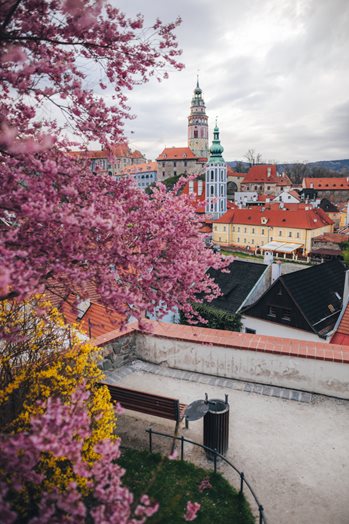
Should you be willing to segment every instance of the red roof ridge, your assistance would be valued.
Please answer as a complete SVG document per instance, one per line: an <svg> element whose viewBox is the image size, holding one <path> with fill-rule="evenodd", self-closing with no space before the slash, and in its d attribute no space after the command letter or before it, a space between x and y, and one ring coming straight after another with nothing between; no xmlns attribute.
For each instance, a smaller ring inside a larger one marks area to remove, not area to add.
<svg viewBox="0 0 349 524"><path fill-rule="evenodd" d="M198 158L189 147L166 147L159 155L156 160L175 160L184 159L182 160L189 159L198 159Z"/></svg>

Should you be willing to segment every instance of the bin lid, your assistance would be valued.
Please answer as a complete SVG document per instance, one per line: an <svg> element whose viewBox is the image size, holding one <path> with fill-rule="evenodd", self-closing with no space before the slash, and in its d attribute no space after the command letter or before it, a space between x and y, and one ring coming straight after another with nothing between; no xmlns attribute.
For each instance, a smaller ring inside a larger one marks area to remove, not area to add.
<svg viewBox="0 0 349 524"><path fill-rule="evenodd" d="M197 420L201 418L208 412L209 408L209 404L207 401L203 400L197 400L189 404L185 412L185 418L189 421L193 421Z"/></svg>

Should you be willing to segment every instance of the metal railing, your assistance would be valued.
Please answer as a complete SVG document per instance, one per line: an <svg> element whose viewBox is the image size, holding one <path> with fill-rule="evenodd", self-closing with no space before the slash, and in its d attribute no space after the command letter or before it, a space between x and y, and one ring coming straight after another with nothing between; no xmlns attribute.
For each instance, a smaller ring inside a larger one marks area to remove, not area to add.
<svg viewBox="0 0 349 524"><path fill-rule="evenodd" d="M209 447L190 440L182 436L177 436L154 431L150 428L145 431L149 434L149 450L151 454L153 451L153 435L171 439L173 441L180 441L180 459L184 461L184 443L188 443L199 447L213 455L213 464L214 472L217 473L217 459L221 459L239 475L240 479L240 485L239 494L243 495L244 486L246 485L250 492L257 506L259 515L259 524L268 524L264 512L264 507L260 503L255 493L250 484L246 479L244 473L239 471L234 465L215 449Z"/></svg>

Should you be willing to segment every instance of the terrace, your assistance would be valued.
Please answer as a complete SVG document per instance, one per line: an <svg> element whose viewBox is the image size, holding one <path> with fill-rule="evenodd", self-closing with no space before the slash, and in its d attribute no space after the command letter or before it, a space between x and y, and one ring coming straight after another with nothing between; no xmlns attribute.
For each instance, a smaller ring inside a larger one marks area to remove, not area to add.
<svg viewBox="0 0 349 524"><path fill-rule="evenodd" d="M252 335L151 322L152 333L142 334L132 325L123 333L113 332L94 341L103 346L109 382L132 388L175 397L186 404L203 397L206 392L210 398L223 398L228 393L230 406L230 437L227 458L244 472L264 507L268 524L308 524L309 522L347 524L349 512L347 498L349 487L349 347ZM118 432L126 445L147 448L147 428L168 433L173 432L174 422L128 411L118 419ZM202 420L198 420L180 431L187 439L202 443ZM186 444L185 458L200 466L209 467L207 459L198 448ZM222 472L238 488L240 479L222 465ZM154 438L154 449L168 452L169 444Z"/></svg>

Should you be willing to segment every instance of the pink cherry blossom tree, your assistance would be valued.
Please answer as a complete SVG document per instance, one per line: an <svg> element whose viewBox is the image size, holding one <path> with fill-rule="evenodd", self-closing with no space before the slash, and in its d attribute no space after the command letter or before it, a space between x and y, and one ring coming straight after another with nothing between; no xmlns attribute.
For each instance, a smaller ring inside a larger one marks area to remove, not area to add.
<svg viewBox="0 0 349 524"><path fill-rule="evenodd" d="M34 291L41 292L54 280L73 292L78 287L79 296L87 295L86 284L94 283L104 303L120 313L140 318L146 309L152 313L158 304L171 308L178 306L190 315L189 302L202 292L213 298L219 291L205 273L208 266L220 267L223 262L204 247L198 228L198 222L188 197L177 196L177 190L167 193L160 185L150 198L126 182L116 182L101 174L93 175L85 165L68 155L73 138L86 145L93 139L107 148L123 140L123 123L130 115L126 97L127 91L154 76L159 79L166 77L169 68L180 69L184 66L178 62L179 49L173 32L181 20L166 25L158 20L147 29L141 15L132 20L103 0L0 0L0 87L2 94L0 100L0 298L16 296L23 298Z"/></svg>

